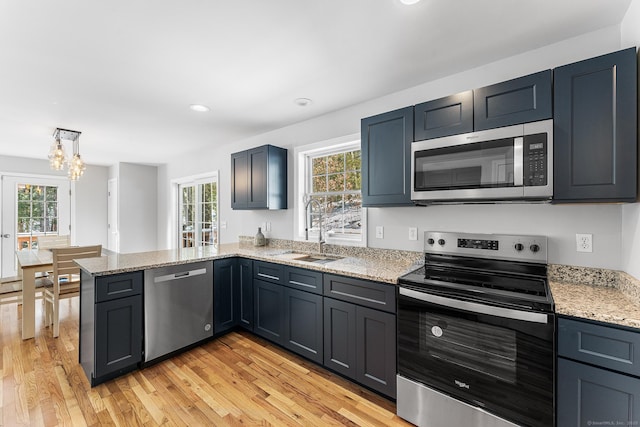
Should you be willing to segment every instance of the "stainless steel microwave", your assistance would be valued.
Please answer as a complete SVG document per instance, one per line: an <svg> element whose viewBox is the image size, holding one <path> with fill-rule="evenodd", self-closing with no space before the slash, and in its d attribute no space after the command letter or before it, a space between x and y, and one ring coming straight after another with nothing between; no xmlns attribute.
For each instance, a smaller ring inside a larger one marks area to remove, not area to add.
<svg viewBox="0 0 640 427"><path fill-rule="evenodd" d="M551 199L553 195L553 120L541 121L415 142L411 145L412 167L411 174L412 185L411 198L417 204L515 201L543 201Z"/></svg>

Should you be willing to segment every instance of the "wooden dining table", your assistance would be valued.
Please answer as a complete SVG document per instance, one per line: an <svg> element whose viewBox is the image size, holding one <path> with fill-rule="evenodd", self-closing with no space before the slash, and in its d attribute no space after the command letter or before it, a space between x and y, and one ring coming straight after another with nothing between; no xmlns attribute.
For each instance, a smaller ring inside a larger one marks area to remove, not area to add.
<svg viewBox="0 0 640 427"><path fill-rule="evenodd" d="M22 250L16 251L16 255L18 263L18 272L22 279L22 340L35 337L35 288L36 274L40 272L47 272L53 270L53 253L49 250L44 249L36 250Z"/></svg>

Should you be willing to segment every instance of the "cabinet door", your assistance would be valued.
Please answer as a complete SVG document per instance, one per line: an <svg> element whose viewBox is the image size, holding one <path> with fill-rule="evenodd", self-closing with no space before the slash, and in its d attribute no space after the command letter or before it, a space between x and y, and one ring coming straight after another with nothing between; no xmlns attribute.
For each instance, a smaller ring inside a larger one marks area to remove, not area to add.
<svg viewBox="0 0 640 427"><path fill-rule="evenodd" d="M640 425L640 379L564 359L559 357L558 361L557 402L557 425L564 427L585 427L599 425L610 425L629 426Z"/></svg>
<svg viewBox="0 0 640 427"><path fill-rule="evenodd" d="M356 306L356 351L357 355L356 368L356 379L361 383L390 397L396 399L396 315L358 306Z"/></svg>
<svg viewBox="0 0 640 427"><path fill-rule="evenodd" d="M473 91L467 91L461 93L430 101L420 104L414 106L414 140L417 141L464 133L473 132Z"/></svg>
<svg viewBox="0 0 640 427"><path fill-rule="evenodd" d="M329 368L347 377L354 379L356 378L356 306L353 304L328 298L324 298L324 365Z"/></svg>
<svg viewBox="0 0 640 427"><path fill-rule="evenodd" d="M238 271L236 258L219 260L214 261L214 333L220 333L231 329L238 323L238 307L240 302L238 296L236 296L237 288L235 282L238 280L236 276Z"/></svg>
<svg viewBox="0 0 640 427"><path fill-rule="evenodd" d="M413 106L363 119L361 123L362 188L363 206L394 206L411 204L411 181L410 177L411 163L411 144L413 140Z"/></svg>
<svg viewBox="0 0 640 427"><path fill-rule="evenodd" d="M284 289L281 285L254 279L253 283L254 289L254 333L281 345L284 345L284 322L285 318L283 310Z"/></svg>
<svg viewBox="0 0 640 427"><path fill-rule="evenodd" d="M134 366L142 360L142 295L106 301L96 304L96 316L95 325L96 337L95 372L94 377L99 378L105 375L118 372Z"/></svg>
<svg viewBox="0 0 640 427"><path fill-rule="evenodd" d="M249 195L249 184L248 179L249 175L248 168L248 158L247 151L231 154L231 205L232 209L246 209L248 205Z"/></svg>
<svg viewBox="0 0 640 427"><path fill-rule="evenodd" d="M554 200L575 202L604 201L636 201L637 171L637 69L636 48L631 48L564 66L554 69Z"/></svg>
<svg viewBox="0 0 640 427"><path fill-rule="evenodd" d="M236 283L239 292L239 325L248 330L253 330L253 313L254 309L253 298L253 277L252 268L253 262L249 259L244 259L242 258L238 260L238 279Z"/></svg>
<svg viewBox="0 0 640 427"><path fill-rule="evenodd" d="M248 170L249 176L248 207L251 209L261 209L268 208L268 202L267 198L268 190L268 150L267 146L262 146L247 151Z"/></svg>
<svg viewBox="0 0 640 427"><path fill-rule="evenodd" d="M474 90L473 98L474 106L474 130L476 131L548 119L552 118L552 74L551 69Z"/></svg>
<svg viewBox="0 0 640 427"><path fill-rule="evenodd" d="M284 344L286 348L307 358L322 365L323 359L323 296L314 294L289 288L285 288L285 303L284 307L285 319L285 340Z"/></svg>

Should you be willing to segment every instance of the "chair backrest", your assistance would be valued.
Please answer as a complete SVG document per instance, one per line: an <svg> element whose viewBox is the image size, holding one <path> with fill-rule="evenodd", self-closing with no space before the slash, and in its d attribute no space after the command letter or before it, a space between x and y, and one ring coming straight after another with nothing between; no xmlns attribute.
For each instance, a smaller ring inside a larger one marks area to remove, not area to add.
<svg viewBox="0 0 640 427"><path fill-rule="evenodd" d="M51 250L53 257L53 267L54 283L58 283L60 277L68 276L69 277L73 274L79 274L79 266L72 260L77 259L95 257L101 257L102 245L94 245L90 246L79 246L75 247L53 248Z"/></svg>
<svg viewBox="0 0 640 427"><path fill-rule="evenodd" d="M38 245L38 249L46 249L62 247L70 247L70 235L44 235L42 236L38 236L37 241Z"/></svg>

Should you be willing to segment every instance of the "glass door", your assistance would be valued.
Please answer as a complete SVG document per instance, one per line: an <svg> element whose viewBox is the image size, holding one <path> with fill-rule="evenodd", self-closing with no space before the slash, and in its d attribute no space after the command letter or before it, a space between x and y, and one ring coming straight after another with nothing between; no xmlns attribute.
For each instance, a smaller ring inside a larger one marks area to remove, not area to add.
<svg viewBox="0 0 640 427"><path fill-rule="evenodd" d="M217 178L214 177L199 181L179 184L179 247L182 248L204 246L218 246L218 221Z"/></svg>
<svg viewBox="0 0 640 427"><path fill-rule="evenodd" d="M2 224L1 275L4 281L17 277L17 264L15 256L15 250L23 250L38 249L38 236L51 235L65 235L70 234L70 206L69 181L65 178L49 178L22 176L2 176Z"/></svg>

